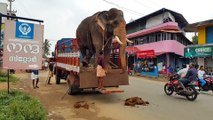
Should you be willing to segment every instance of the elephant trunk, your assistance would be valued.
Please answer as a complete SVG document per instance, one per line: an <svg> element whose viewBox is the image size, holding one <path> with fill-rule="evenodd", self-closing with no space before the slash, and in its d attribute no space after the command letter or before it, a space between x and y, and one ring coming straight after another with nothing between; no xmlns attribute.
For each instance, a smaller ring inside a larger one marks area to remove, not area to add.
<svg viewBox="0 0 213 120"><path fill-rule="evenodd" d="M127 24L123 23L125 24L120 24L119 27L117 27L114 31L114 35L116 36L115 39L119 38L118 39L120 40L119 45L120 43L120 49L119 53L121 64L121 69L122 69L121 73L124 73L125 72L127 68L126 57L126 50L125 50L127 45L127 41L126 34L125 25Z"/></svg>

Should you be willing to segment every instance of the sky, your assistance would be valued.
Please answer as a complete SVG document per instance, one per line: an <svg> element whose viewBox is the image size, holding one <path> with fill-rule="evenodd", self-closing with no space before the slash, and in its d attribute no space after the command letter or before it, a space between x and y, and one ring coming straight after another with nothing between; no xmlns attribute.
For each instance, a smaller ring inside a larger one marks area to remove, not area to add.
<svg viewBox="0 0 213 120"><path fill-rule="evenodd" d="M52 45L51 46L51 50L54 50L55 43L62 38L75 38L75 33L76 29L82 20L87 17L90 16L99 11L108 10L111 8L117 8L123 11L125 20L128 23L131 19L135 20L139 18L149 14L163 8L166 8L182 14L189 23L193 23L210 19L213 19L213 6L212 8L213 0L15 0L12 5L12 9L17 11L16 15L18 16L42 20L44 21L43 26L44 24L44 39L48 39ZM7 0L0 0L0 2L7 2Z"/></svg>

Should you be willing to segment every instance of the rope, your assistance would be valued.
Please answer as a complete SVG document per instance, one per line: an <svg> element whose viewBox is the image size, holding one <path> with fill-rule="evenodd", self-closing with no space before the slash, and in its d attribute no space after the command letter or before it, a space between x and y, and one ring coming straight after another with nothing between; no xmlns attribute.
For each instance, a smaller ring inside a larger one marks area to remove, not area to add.
<svg viewBox="0 0 213 120"><path fill-rule="evenodd" d="M110 39L109 38L105 44L104 43L104 33L103 36L103 43L102 50L104 53L104 49L108 43Z"/></svg>

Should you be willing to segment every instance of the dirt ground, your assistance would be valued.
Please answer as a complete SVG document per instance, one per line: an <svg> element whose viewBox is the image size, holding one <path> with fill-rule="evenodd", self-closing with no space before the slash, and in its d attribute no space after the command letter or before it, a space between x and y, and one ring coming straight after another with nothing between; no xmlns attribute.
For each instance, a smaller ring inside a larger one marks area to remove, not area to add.
<svg viewBox="0 0 213 120"><path fill-rule="evenodd" d="M123 98L116 95L111 95L110 97L106 95L98 94L100 93L89 92L83 93L79 95L71 96L67 94L67 90L68 88L66 82L67 81L62 80L60 85L56 85L55 83L55 79L53 77L51 80L52 85L47 85L46 82L48 71L40 71L39 74L40 81L39 82L39 88L35 89L34 90L32 86L32 82L30 79L30 73L22 72L18 71L20 72L16 72L15 76L21 79L20 80L16 85L10 84L10 89L18 89L30 94L34 97L38 98L40 100L47 112L47 114L48 120L116 120L116 118L123 119L128 119L124 117L119 117L114 114L115 110L114 110L109 106L113 106L120 109L126 109L127 114L129 109L124 107L124 104L126 97ZM0 89L7 89L7 83L0 83ZM165 79L153 78L149 78L155 81L165 81ZM108 117L110 113L111 117Z"/></svg>
<svg viewBox="0 0 213 120"><path fill-rule="evenodd" d="M84 95L71 96L66 93L67 92L67 88L66 81L62 80L62 82L59 86L55 84L55 80L53 77L51 80L52 85L47 85L46 82L48 71L40 71L39 74L40 81L39 82L39 88L35 89L33 89L32 84L30 78L30 73L22 72L18 71L15 75L16 77L20 78L20 82L15 85L10 84L10 89L18 89L30 94L35 97L39 99L45 108L47 112L48 120L112 120L111 118L103 117L98 116L99 110L99 108L97 107L95 102L91 100L89 101L85 100L87 101L88 109L82 108L77 109L74 107L75 103L84 100ZM0 83L0 89L7 89L7 83Z"/></svg>
<svg viewBox="0 0 213 120"><path fill-rule="evenodd" d="M183 119L192 120L205 118L210 120L209 116L211 116L213 104L208 104L213 101L212 92L208 94L200 94L198 99L194 102L190 102L185 98L181 96L174 95L170 96L165 95L163 88L166 79L162 80L158 78L134 77L130 77L130 85L126 86L121 86L119 87L125 91L122 93L104 94L100 94L92 92L86 92L78 95L72 96L66 94L67 88L66 82L64 80L61 85L56 85L54 79L52 79L52 85L45 85L46 80L48 72L46 71L40 71L40 81L38 89L33 89L32 85L32 81L30 79L30 73L20 72L16 73L17 77L21 78L19 83L16 85L9 84L11 89L18 89L25 92L30 94L34 97L38 98L46 109L47 113L48 120L141 120L139 119L148 120L172 120L170 119L176 120ZM134 106L125 106L125 100L131 100L130 103L134 103L137 101L138 104ZM0 83L0 89L4 89L8 87L6 83ZM148 101L150 103L147 105L139 105L145 103L140 100ZM134 99L139 97L139 101ZM204 111L199 111L199 109L206 110ZM199 116L194 116L195 113ZM175 114L178 112L179 114Z"/></svg>

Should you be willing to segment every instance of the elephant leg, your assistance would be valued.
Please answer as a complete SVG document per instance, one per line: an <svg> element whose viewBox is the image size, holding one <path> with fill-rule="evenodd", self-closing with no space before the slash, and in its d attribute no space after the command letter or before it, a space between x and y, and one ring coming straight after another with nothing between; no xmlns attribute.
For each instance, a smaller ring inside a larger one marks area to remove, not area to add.
<svg viewBox="0 0 213 120"><path fill-rule="evenodd" d="M87 68L88 66L88 65L91 59L95 52L94 47L93 49L92 45L87 49L86 53L87 53L85 57L84 58L83 63Z"/></svg>
<svg viewBox="0 0 213 120"><path fill-rule="evenodd" d="M88 63L86 59L86 53L87 55L86 50L86 48L84 47L80 47L80 50L83 58L83 62L82 60L83 67L87 67L88 65Z"/></svg>
<svg viewBox="0 0 213 120"><path fill-rule="evenodd" d="M87 67L89 62L90 62L92 55L93 57L94 51L95 50L89 50L87 55L85 57L85 62L87 63Z"/></svg>

